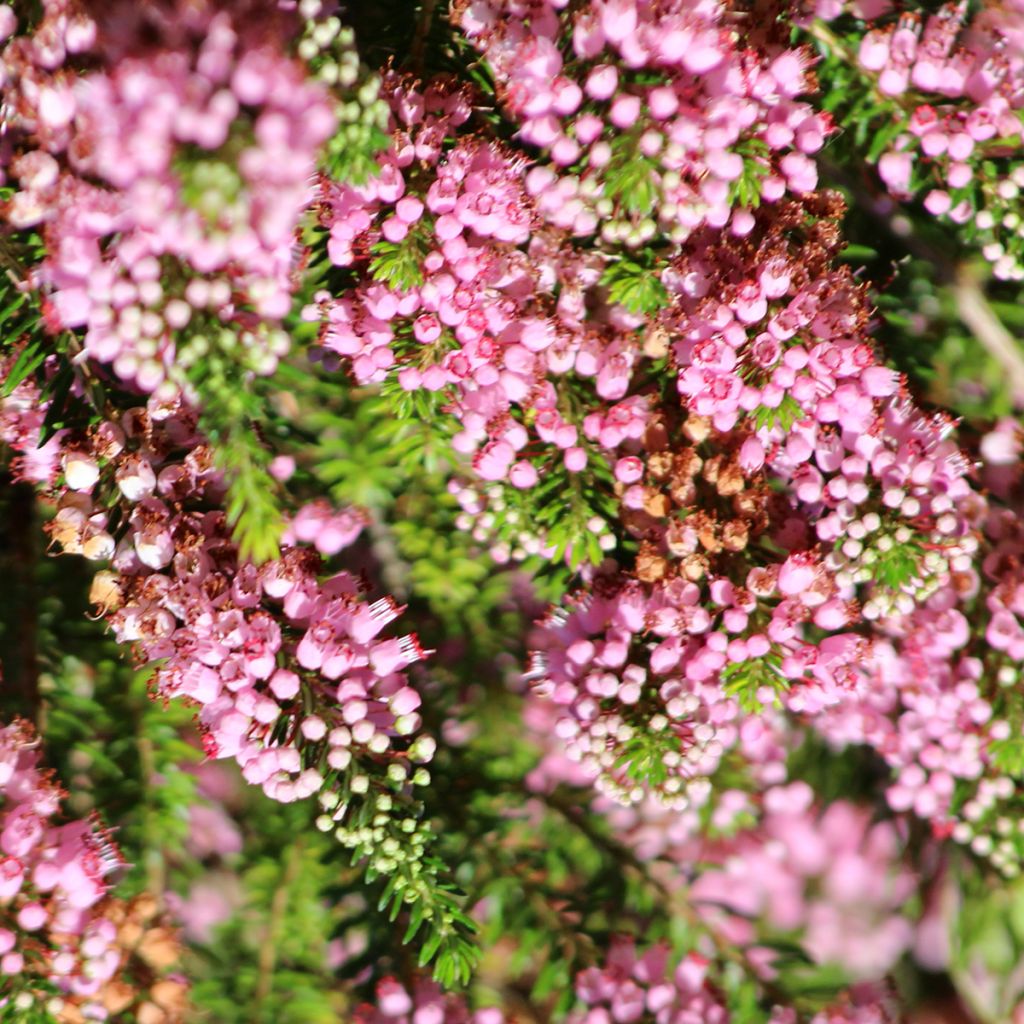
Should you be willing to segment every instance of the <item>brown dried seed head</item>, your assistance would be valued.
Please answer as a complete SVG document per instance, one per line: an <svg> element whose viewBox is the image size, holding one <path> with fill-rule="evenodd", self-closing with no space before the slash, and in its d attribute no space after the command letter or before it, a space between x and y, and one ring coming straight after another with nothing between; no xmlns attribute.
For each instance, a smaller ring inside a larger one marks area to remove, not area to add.
<svg viewBox="0 0 1024 1024"><path fill-rule="evenodd" d="M721 534L723 545L727 551L736 552L746 549L749 539L749 529L747 524L741 520L729 520L722 528Z"/></svg>
<svg viewBox="0 0 1024 1024"><path fill-rule="evenodd" d="M739 492L733 497L732 506L734 511L737 515L747 519L755 517L763 504L763 496L756 490L748 488Z"/></svg>
<svg viewBox="0 0 1024 1024"><path fill-rule="evenodd" d="M709 566L708 560L705 556L697 554L693 554L684 558L680 564L681 571L684 577L692 582L697 582L704 578L708 570Z"/></svg>
<svg viewBox="0 0 1024 1024"><path fill-rule="evenodd" d="M669 569L669 562L651 547L645 543L638 554L636 564L636 577L644 583L653 583L658 582L667 576Z"/></svg>
<svg viewBox="0 0 1024 1024"><path fill-rule="evenodd" d="M137 994L135 989L125 982L116 979L107 983L102 990L102 999L104 1008L112 1015L121 1013L129 1008L134 1002Z"/></svg>
<svg viewBox="0 0 1024 1024"><path fill-rule="evenodd" d="M663 419L657 418L648 423L644 437L644 447L649 453L660 452L669 448L669 434Z"/></svg>
<svg viewBox="0 0 1024 1024"><path fill-rule="evenodd" d="M105 614L115 611L121 606L123 598L118 576L116 573L104 570L96 573L91 584L89 596L90 603L97 606L99 614Z"/></svg>
<svg viewBox="0 0 1024 1024"><path fill-rule="evenodd" d="M725 462L720 468L716 485L719 494L723 496L731 496L739 493L744 489L745 483L742 471L738 464L734 462Z"/></svg>
<svg viewBox="0 0 1024 1024"><path fill-rule="evenodd" d="M673 457L671 452L664 451L660 451L649 455L646 461L646 466L647 472L654 480L661 481L667 478L671 472L673 467Z"/></svg>
<svg viewBox="0 0 1024 1024"><path fill-rule="evenodd" d="M144 934L144 928L140 923L129 919L122 924L118 931L117 939L120 946L126 949L133 949L140 941Z"/></svg>
<svg viewBox="0 0 1024 1024"><path fill-rule="evenodd" d="M181 956L181 949L177 935L172 929L165 927L156 927L146 932L137 950L138 955L150 966L156 970L165 970L178 962Z"/></svg>
<svg viewBox="0 0 1024 1024"><path fill-rule="evenodd" d="M180 1015L185 1008L188 988L183 982L165 979L156 982L151 988L151 995L155 1003L166 1010L170 1015L169 1019L175 1021L183 1019Z"/></svg>
<svg viewBox="0 0 1024 1024"><path fill-rule="evenodd" d="M705 513L696 513L689 521L702 547L710 553L716 553L722 549L717 534L717 523L713 517Z"/></svg>
<svg viewBox="0 0 1024 1024"><path fill-rule="evenodd" d="M684 507L689 507L696 503L697 497L697 493L696 486L692 479L687 478L672 483L670 490L670 496L677 506Z"/></svg>
<svg viewBox="0 0 1024 1024"><path fill-rule="evenodd" d="M716 485L724 462L724 457L719 454L710 458L704 463L702 473L703 479L710 484Z"/></svg>
<svg viewBox="0 0 1024 1024"><path fill-rule="evenodd" d="M160 908L157 900L151 893L145 892L132 899L130 906L130 910L133 916L143 921L148 921L155 917L158 913Z"/></svg>
<svg viewBox="0 0 1024 1024"><path fill-rule="evenodd" d="M82 531L80 526L55 518L45 525L44 529L50 536L52 541L56 544L65 552L71 554L82 554Z"/></svg>
<svg viewBox="0 0 1024 1024"><path fill-rule="evenodd" d="M652 359L660 359L668 354L670 341L670 334L664 326L655 323L646 333L643 340L643 351L645 356Z"/></svg>
<svg viewBox="0 0 1024 1024"><path fill-rule="evenodd" d="M662 518L668 515L671 509L671 503L669 497L660 491L656 491L653 489L645 489L644 506L644 510L650 515L656 518Z"/></svg>
<svg viewBox="0 0 1024 1024"><path fill-rule="evenodd" d="M703 442L711 433L712 425L711 418L692 415L689 415L683 427L683 432L690 440L696 444Z"/></svg>
<svg viewBox="0 0 1024 1024"><path fill-rule="evenodd" d="M701 471L704 461L693 448L683 448L674 456L672 469L675 476L691 478Z"/></svg>
<svg viewBox="0 0 1024 1024"><path fill-rule="evenodd" d="M169 1024L169 1019L167 1013L152 1002L146 1002L139 1007L137 1014L137 1024Z"/></svg>
<svg viewBox="0 0 1024 1024"><path fill-rule="evenodd" d="M688 520L677 520L670 522L665 538L669 552L679 559L695 552L698 544L698 537Z"/></svg>

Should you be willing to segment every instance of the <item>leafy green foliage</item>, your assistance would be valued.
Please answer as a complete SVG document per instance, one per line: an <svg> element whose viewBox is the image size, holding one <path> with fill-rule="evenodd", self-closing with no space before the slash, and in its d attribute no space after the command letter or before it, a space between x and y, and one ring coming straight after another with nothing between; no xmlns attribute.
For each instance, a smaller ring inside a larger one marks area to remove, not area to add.
<svg viewBox="0 0 1024 1024"><path fill-rule="evenodd" d="M780 957L781 969L777 984L798 1007L809 1013L821 1011L834 1002L851 980L849 974L839 965L834 963L818 964L812 962L801 948L789 944L790 956Z"/></svg>
<svg viewBox="0 0 1024 1024"><path fill-rule="evenodd" d="M1019 968L1024 959L1024 879L1019 878L1007 884L993 887L969 871L969 861L963 859L953 864L954 876L961 893L956 911L956 928L951 931L951 972L958 990L979 1020L992 1024L1011 1019L1013 1011L1024 996L1024 983Z"/></svg>
<svg viewBox="0 0 1024 1024"><path fill-rule="evenodd" d="M228 523L232 527L241 557L258 563L277 557L282 526L281 510L274 496L275 484L267 469L268 460L262 448L251 440L243 440L233 431L219 432L216 460L230 482L226 511Z"/></svg>
<svg viewBox="0 0 1024 1024"><path fill-rule="evenodd" d="M68 766L69 776L77 781L70 805L74 812L83 816L96 809L118 825L118 842L133 869L122 892L131 893L164 879L167 857L180 852L189 830L187 809L196 799L195 776L187 769L201 760L199 748L186 740L190 717L186 708L176 705L165 710L148 698L148 671L136 672L109 657L88 666L68 655L51 672L43 674L39 689L48 706L46 713L47 742L52 761Z"/></svg>
<svg viewBox="0 0 1024 1024"><path fill-rule="evenodd" d="M658 169L656 162L642 153L638 147L638 139L635 134L627 133L611 141L612 157L604 173L604 194L629 215L650 216L657 196L655 175Z"/></svg>
<svg viewBox="0 0 1024 1024"><path fill-rule="evenodd" d="M428 604L432 612L452 627L468 625L476 629L479 636L494 619L497 608L508 592L509 580L507 574L495 571L496 567L478 551L478 547L465 532L453 528L459 508L454 498L445 492L431 494L411 489L397 501L396 516L391 526L399 556L407 567L407 579L410 593Z"/></svg>
<svg viewBox="0 0 1024 1024"><path fill-rule="evenodd" d="M68 812L81 817L97 812L106 824L117 827L117 841L130 868L121 882L121 895L130 895L166 878L167 859L180 852L188 830L187 811L196 799L195 779L190 769L202 756L190 739L191 711L178 704L162 707L149 697L149 672L132 669L111 635L92 617L86 600L93 569L85 560L71 556L46 557L40 516L18 500L27 490L13 494L6 488L0 506L0 532L17 546L9 551L0 546L0 573L18 586L0 590L0 660L6 672L1 702L5 721L16 713L34 717L45 733L46 761L69 786ZM12 517L17 517L19 529L11 531Z"/></svg>
<svg viewBox="0 0 1024 1024"><path fill-rule="evenodd" d="M903 543L894 540L888 549L875 547L876 560L872 564L873 578L878 585L891 592L897 592L918 576L923 552L920 542L913 540Z"/></svg>
<svg viewBox="0 0 1024 1024"><path fill-rule="evenodd" d="M616 759L614 767L624 772L627 778L633 782L652 787L660 787L668 777L668 771L664 758L667 753L679 751L679 740L670 732L654 732L642 728L627 740L623 745L623 750Z"/></svg>
<svg viewBox="0 0 1024 1024"><path fill-rule="evenodd" d="M525 522L541 532L555 551L550 560L550 573L560 574L559 562L566 558L570 576L584 563L598 565L606 556L593 525L610 521L615 515L613 484L610 469L604 460L591 460L585 473L569 473L560 459L544 473L539 484L523 494L513 527Z"/></svg>
<svg viewBox="0 0 1024 1024"><path fill-rule="evenodd" d="M354 138L351 130L339 133L329 141L324 151L323 161L325 169L335 181L348 182L355 185L362 184L378 172L378 154L388 146L390 139L380 122L372 123L357 126L362 129Z"/></svg>
<svg viewBox="0 0 1024 1024"><path fill-rule="evenodd" d="M35 374L51 350L52 342L38 329L39 324L27 294L16 290L9 278L3 275L0 279L0 335L5 351L16 350L15 346L24 341L0 388L0 398L7 397L24 381Z"/></svg>
<svg viewBox="0 0 1024 1024"><path fill-rule="evenodd" d="M890 776L890 770L874 752L864 747L851 747L838 752L812 733L807 733L797 747L790 751L787 760L787 777L806 780L824 805L841 798L870 802L878 799Z"/></svg>
<svg viewBox="0 0 1024 1024"><path fill-rule="evenodd" d="M670 296L660 278L655 261L638 258L623 257L608 265L601 278L601 283L607 287L610 300L623 306L631 313L649 315L668 305Z"/></svg>
<svg viewBox="0 0 1024 1024"><path fill-rule="evenodd" d="M50 1012L49 1003L59 994L55 986L42 985L36 978L29 985L27 976L23 976L12 983L5 979L3 1005L0 1005L0 1024L57 1024L57 1018Z"/></svg>
<svg viewBox="0 0 1024 1024"><path fill-rule="evenodd" d="M1012 736L1005 739L993 741L989 746L989 754L994 770L1018 778L1024 777L1024 738L1017 736Z"/></svg>
<svg viewBox="0 0 1024 1024"><path fill-rule="evenodd" d="M50 403L40 433L40 444L44 444L61 427L86 427L105 406L104 387L85 366L72 364L70 357L79 351L79 340L65 331L55 334L46 328L42 301L37 293L25 289L27 267L39 258L42 243L37 234L21 235L16 242L0 236L0 264L4 269L0 274L0 359L14 358L0 389L0 399L9 396L25 380L34 379L40 390L40 398ZM0 188L0 201L10 196L10 190ZM77 382L84 400L74 393L73 387Z"/></svg>
<svg viewBox="0 0 1024 1024"><path fill-rule="evenodd" d="M782 398L778 406L772 407L762 405L757 407L753 413L754 423L757 430L778 427L785 431L787 431L804 416L803 411L799 404L790 394L786 393Z"/></svg>
<svg viewBox="0 0 1024 1024"><path fill-rule="evenodd" d="M243 181L237 169L238 150L240 140L230 140L217 158L201 157L201 150L176 161L176 169L182 182L182 199L201 214L211 224L216 224L231 206L239 201L243 193Z"/></svg>
<svg viewBox="0 0 1024 1024"><path fill-rule="evenodd" d="M481 728L468 747L443 749L434 763L435 787L452 786L446 812L455 826L442 838L442 854L456 866L456 876L483 910L481 938L484 948L494 950L481 964L481 1003L491 1001L486 979L497 971L510 991L520 993L524 1013L538 1020L563 1013L574 1003L573 978L578 970L593 963L610 934L643 934L652 941L667 935L667 926L659 911L657 890L625 848L618 846L605 818L588 810L585 795L568 789L536 796L527 817L523 812L521 782L534 757L510 724L520 712L511 695L495 693L490 701L475 697L474 716ZM488 960L500 956L500 965Z"/></svg>
<svg viewBox="0 0 1024 1024"><path fill-rule="evenodd" d="M210 440L216 464L225 474L228 484L226 514L242 559L262 562L277 556L283 523L278 484L268 471L273 454L264 441L260 429L265 417L265 407L255 389L255 380L241 373L227 360L220 361L209 359L191 377L201 399L200 425Z"/></svg>
<svg viewBox="0 0 1024 1024"><path fill-rule="evenodd" d="M373 244L371 251L373 255L370 265L370 272L374 279L401 291L408 291L423 284L422 262L427 253L426 244L428 224L421 220L401 241L396 243L382 239Z"/></svg>
<svg viewBox="0 0 1024 1024"><path fill-rule="evenodd" d="M741 207L756 208L760 206L763 180L771 173L770 152L766 143L757 138L742 139L732 150L743 158L743 166L740 175L730 185L730 202Z"/></svg>
<svg viewBox="0 0 1024 1024"><path fill-rule="evenodd" d="M737 700L743 710L753 714L766 707L766 699L769 706L778 705L780 695L788 690L789 682L780 672L781 659L779 655L770 652L762 658L747 661L730 663L721 671L720 676L724 692ZM766 698L766 693L772 695Z"/></svg>
<svg viewBox="0 0 1024 1024"><path fill-rule="evenodd" d="M406 914L402 944L415 942L420 968L432 963L434 977L447 988L467 985L480 955L475 941L476 925L462 907L464 896L453 883L446 863L432 852L433 838L429 823L423 820L423 806L406 792L406 771L382 775L379 766L365 760L345 771L320 799L325 812L316 822L325 832L333 829L340 844L351 853L352 864L365 863L367 882L385 881L377 901L377 911L386 911L389 923ZM412 785L429 784L430 776L422 767L412 775ZM410 760L416 762L415 743L410 749Z"/></svg>
<svg viewBox="0 0 1024 1024"><path fill-rule="evenodd" d="M346 922L346 903L330 897L332 891L346 875L334 857L330 839L309 831L306 807L269 808L264 801L250 804L245 862L237 871L242 897L241 907L213 932L210 941L196 945L188 963L194 980L191 996L196 1024L324 1024L339 1019L348 1003L329 966L329 946L334 930ZM351 887L358 875L350 872L347 881Z"/></svg>
<svg viewBox="0 0 1024 1024"><path fill-rule="evenodd" d="M380 898L377 909L381 911L387 908L389 921L394 922L403 909L408 909L408 921L402 939L403 944L411 942L419 936L417 964L422 968L433 963L433 977L445 988L466 987L480 958L480 951L473 938L477 926L462 908L462 897L456 888L440 880L448 870L438 858L430 857L423 860L426 877L411 878L400 872L393 875Z"/></svg>

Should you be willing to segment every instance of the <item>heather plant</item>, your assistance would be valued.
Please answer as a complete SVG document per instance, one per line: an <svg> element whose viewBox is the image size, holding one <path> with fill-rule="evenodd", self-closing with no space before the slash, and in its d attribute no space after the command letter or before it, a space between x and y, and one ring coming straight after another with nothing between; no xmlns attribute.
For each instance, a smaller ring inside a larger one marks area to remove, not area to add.
<svg viewBox="0 0 1024 1024"><path fill-rule="evenodd" d="M402 1024L869 1024L1024 1021L1024 461L1024 291L1024 5L902 0L172 0L20 0L0 5L0 1021L15 1023Z"/></svg>

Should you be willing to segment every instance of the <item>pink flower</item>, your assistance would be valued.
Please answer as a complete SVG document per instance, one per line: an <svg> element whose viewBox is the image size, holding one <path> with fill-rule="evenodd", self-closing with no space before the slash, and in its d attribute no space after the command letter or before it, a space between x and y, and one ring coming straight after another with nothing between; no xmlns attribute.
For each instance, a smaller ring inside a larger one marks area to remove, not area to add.
<svg viewBox="0 0 1024 1024"><path fill-rule="evenodd" d="M778 580L778 585L780 592L787 596L799 596L810 587L815 580L819 570L812 557L805 554L797 554L789 557L779 569Z"/></svg>

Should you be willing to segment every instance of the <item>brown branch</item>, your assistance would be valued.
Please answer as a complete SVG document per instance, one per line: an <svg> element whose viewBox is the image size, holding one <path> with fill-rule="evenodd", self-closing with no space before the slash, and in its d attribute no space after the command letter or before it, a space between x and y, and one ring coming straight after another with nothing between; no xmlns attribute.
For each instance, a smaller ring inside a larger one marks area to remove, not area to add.
<svg viewBox="0 0 1024 1024"><path fill-rule="evenodd" d="M774 1003L792 1007L793 999L782 989L763 977L746 952L718 934L714 927L700 912L692 900L689 888L685 883L672 890L650 873L646 864L638 859L633 850L611 837L603 834L590 823L579 807L571 803L559 794L543 794L542 798L545 804L559 813L597 846L605 850L620 864L637 872L655 891L664 905L674 915L678 914L698 933L707 937L720 960L733 963L758 985L764 997ZM797 1014L797 1021L802 1022L805 1018L793 1007Z"/></svg>
<svg viewBox="0 0 1024 1024"><path fill-rule="evenodd" d="M974 273L968 265L962 263L956 270L951 288L955 299L959 317L979 342L999 364L1007 375L1007 382L1014 405L1019 408L1024 406L1024 352L993 310Z"/></svg>
<svg viewBox="0 0 1024 1024"><path fill-rule="evenodd" d="M39 686L38 629L39 600L37 574L38 543L35 494L31 484L13 483L5 473L2 482L7 495L3 507L3 549L0 553L0 564L6 572L6 582L17 610L12 609L6 643L9 654L3 666L5 686L18 695L20 713L40 727L42 710Z"/></svg>
<svg viewBox="0 0 1024 1024"><path fill-rule="evenodd" d="M429 36L438 4L438 0L423 0L410 50L409 62L410 68L417 75L423 71L427 41Z"/></svg>

